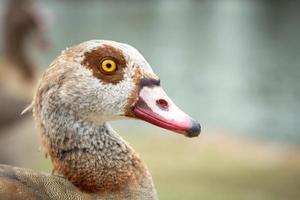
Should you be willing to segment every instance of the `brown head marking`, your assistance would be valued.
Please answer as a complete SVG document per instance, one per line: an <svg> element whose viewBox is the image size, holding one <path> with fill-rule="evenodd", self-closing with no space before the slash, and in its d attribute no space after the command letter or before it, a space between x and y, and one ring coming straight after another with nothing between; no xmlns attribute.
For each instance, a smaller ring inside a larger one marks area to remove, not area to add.
<svg viewBox="0 0 300 200"><path fill-rule="evenodd" d="M126 61L122 51L113 47L109 45L103 45L84 54L84 59L81 64L92 70L94 76L96 77L105 83L109 83L116 84L123 80L124 74L124 70L126 67ZM110 74L106 74L101 71L101 66L102 62L107 59L111 59L116 63L117 67L116 71L114 73Z"/></svg>
<svg viewBox="0 0 300 200"><path fill-rule="evenodd" d="M138 68L136 68L133 78L135 83L135 87L134 88L130 94L129 99L128 97L128 102L125 109L125 116L130 117L136 118L133 112L132 111L132 107L134 103L137 99L138 93L140 88L139 88L142 75L140 69Z"/></svg>

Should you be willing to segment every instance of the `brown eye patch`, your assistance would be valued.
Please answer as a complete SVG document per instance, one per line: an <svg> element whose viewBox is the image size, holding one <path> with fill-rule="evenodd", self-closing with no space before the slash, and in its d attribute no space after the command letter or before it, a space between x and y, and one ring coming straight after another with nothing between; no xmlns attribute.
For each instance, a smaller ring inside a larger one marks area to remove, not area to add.
<svg viewBox="0 0 300 200"><path fill-rule="evenodd" d="M123 80L124 74L124 70L126 66L126 61L124 56L121 50L115 48L109 45L102 45L102 46L85 53L84 58L81 64L92 70L94 76L98 78L105 83L109 83L116 84ZM107 74L108 73L103 73L103 70L101 70L102 62L106 60L108 60L106 59L113 60L116 64L116 69L113 73Z"/></svg>

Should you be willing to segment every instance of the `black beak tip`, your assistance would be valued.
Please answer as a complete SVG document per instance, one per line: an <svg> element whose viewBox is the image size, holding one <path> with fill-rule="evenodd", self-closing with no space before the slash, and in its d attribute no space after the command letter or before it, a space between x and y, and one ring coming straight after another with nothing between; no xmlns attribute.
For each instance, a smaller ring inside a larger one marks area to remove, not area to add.
<svg viewBox="0 0 300 200"><path fill-rule="evenodd" d="M201 131L201 127L199 123L193 120L192 122L192 126L191 129L188 130L186 136L189 137L195 137L199 136L199 135Z"/></svg>

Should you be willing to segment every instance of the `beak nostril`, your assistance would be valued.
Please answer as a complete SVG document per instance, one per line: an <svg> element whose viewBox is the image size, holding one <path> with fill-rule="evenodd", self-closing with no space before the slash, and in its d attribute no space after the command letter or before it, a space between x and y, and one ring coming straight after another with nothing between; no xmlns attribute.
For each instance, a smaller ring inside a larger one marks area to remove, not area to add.
<svg viewBox="0 0 300 200"><path fill-rule="evenodd" d="M155 101L157 102L156 103L159 108L160 106L160 108L165 110L168 109L169 106L167 101L163 99L159 99Z"/></svg>

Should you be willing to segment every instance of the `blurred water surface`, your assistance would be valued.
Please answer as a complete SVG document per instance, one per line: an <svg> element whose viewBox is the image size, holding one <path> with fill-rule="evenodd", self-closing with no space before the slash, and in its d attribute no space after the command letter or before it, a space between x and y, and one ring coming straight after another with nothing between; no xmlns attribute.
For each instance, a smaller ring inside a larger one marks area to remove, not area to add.
<svg viewBox="0 0 300 200"><path fill-rule="evenodd" d="M43 60L45 67L66 47L89 39L108 39L128 43L139 49L153 67L154 71L161 77L162 84L174 101L184 110L202 123L203 130L214 129L241 134L257 136L268 140L300 142L299 124L300 120L300 86L299 82L300 74L300 37L300 4L295 1L255 1L251 0L237 1L232 0L218 1L199 1L193 0L179 1L70 1L64 1L42 0L42 4L51 11L53 24L50 34L54 42L53 50ZM143 125L153 129L152 125Z"/></svg>

